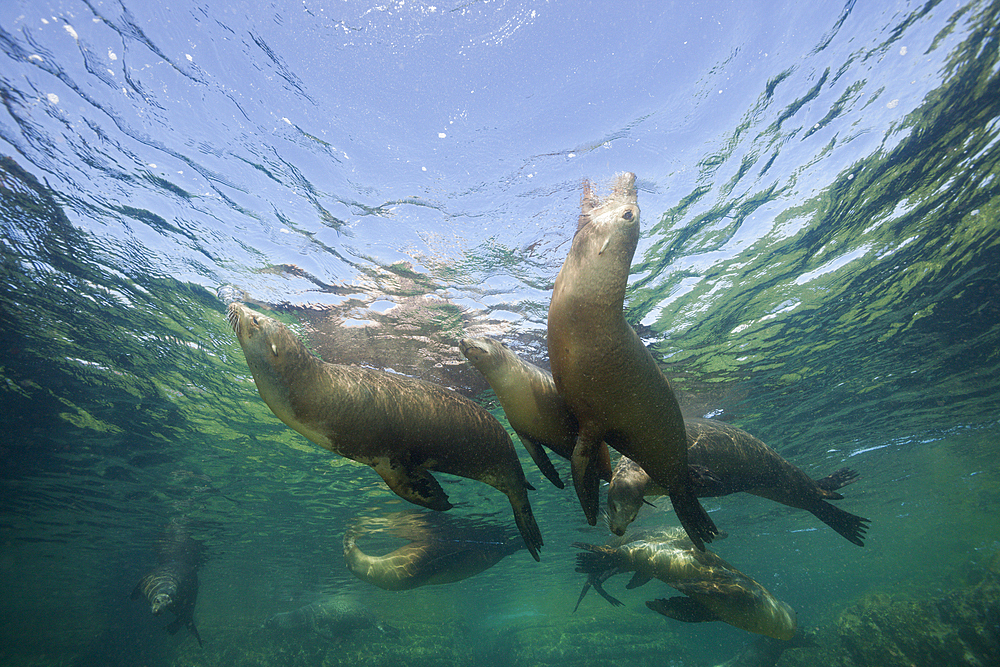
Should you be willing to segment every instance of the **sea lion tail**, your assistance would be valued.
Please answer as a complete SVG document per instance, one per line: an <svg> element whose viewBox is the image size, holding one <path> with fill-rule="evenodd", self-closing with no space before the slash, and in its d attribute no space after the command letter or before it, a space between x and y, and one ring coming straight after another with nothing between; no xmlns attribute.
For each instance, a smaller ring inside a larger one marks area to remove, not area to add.
<svg viewBox="0 0 1000 667"><path fill-rule="evenodd" d="M673 487L669 494L675 513L680 521L688 536L699 551L705 551L704 543L712 541L719 531L712 520L699 502L692 484L687 483L681 488Z"/></svg>
<svg viewBox="0 0 1000 667"><path fill-rule="evenodd" d="M847 512L836 507L825 501L819 501L815 506L808 509L814 515L852 543L863 547L865 535L867 531L870 520Z"/></svg>

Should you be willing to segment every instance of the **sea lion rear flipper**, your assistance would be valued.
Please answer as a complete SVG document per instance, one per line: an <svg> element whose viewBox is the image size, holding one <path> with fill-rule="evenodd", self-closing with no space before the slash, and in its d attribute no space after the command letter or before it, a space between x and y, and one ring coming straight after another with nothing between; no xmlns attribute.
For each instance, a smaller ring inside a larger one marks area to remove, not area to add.
<svg viewBox="0 0 1000 667"><path fill-rule="evenodd" d="M653 576L636 571L630 580L626 585L626 589L632 589L637 588L645 584L651 580Z"/></svg>
<svg viewBox="0 0 1000 667"><path fill-rule="evenodd" d="M718 476L705 466L694 464L689 464L688 468L690 483L694 486L696 497L715 497L727 495L731 492Z"/></svg>
<svg viewBox="0 0 1000 667"><path fill-rule="evenodd" d="M716 526L696 497L693 486L688 482L680 488L675 487L671 489L669 494L675 513L680 521L688 536L700 552L705 550L704 542L711 542L718 533Z"/></svg>
<svg viewBox="0 0 1000 667"><path fill-rule="evenodd" d="M864 538L868 528L869 519L857 516L840 509L824 501L819 501L815 506L808 509L814 515L851 542L859 546L864 546Z"/></svg>
<svg viewBox="0 0 1000 667"><path fill-rule="evenodd" d="M603 584L598 580L593 582L593 587L601 596L613 606L623 606L624 603L612 596L603 588Z"/></svg>
<svg viewBox="0 0 1000 667"><path fill-rule="evenodd" d="M693 598L676 596L668 599L662 598L645 602L646 606L656 612L679 621L692 623L716 621L721 620L716 614Z"/></svg>
<svg viewBox="0 0 1000 667"><path fill-rule="evenodd" d="M571 458L571 471L575 489L589 525L596 525L599 503L600 473L598 464L600 453L599 447L603 444L602 438L595 438L587 435L585 427L581 427Z"/></svg>
<svg viewBox="0 0 1000 667"><path fill-rule="evenodd" d="M591 587L591 582L589 578L588 578L583 587L579 596L576 604L573 610L573 614L577 611L582 601Z"/></svg>
<svg viewBox="0 0 1000 667"><path fill-rule="evenodd" d="M426 469L412 467L408 468L400 465L393 466L384 461L373 466L392 491L402 498L415 504L437 511L446 511L453 506L449 501L447 495L441 486Z"/></svg>
<svg viewBox="0 0 1000 667"><path fill-rule="evenodd" d="M518 433L518 437L525 449L544 476L554 485L560 489L566 488L564 484L555 468L544 449L541 445L525 435Z"/></svg>
<svg viewBox="0 0 1000 667"><path fill-rule="evenodd" d="M823 478L815 480L816 485L824 492L824 496L830 499L843 499L840 494L833 493L835 490L852 483L856 482L860 477L858 473L852 469L845 467Z"/></svg>

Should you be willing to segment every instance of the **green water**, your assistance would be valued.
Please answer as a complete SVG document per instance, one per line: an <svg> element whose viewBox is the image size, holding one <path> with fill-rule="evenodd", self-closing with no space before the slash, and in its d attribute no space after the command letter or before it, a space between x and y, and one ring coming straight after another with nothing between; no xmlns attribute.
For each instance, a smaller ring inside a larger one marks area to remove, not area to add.
<svg viewBox="0 0 1000 667"><path fill-rule="evenodd" d="M625 592L623 576L607 584L628 614L592 594L571 614L583 581L573 570L573 541L604 542L607 531L586 525L572 491L550 487L521 451L545 545L540 564L522 550L475 579L397 594L367 587L342 567L342 531L359 516L406 508L370 470L320 450L279 422L258 397L219 300L209 288L160 274L140 244L81 231L65 213L88 214L88 205L46 186L11 157L0 162L0 224L3 228L0 365L0 578L0 663L13 665L614 664L712 664L734 655L748 636L724 624L682 625L647 612L642 601L665 595L661 584ZM1000 279L997 7L977 4L951 17L931 43L947 50L939 85L864 157L812 189L768 174L796 156L780 121L762 127L755 119L784 85L779 75L727 138L675 180L666 210L643 209L644 236L627 299L628 317L662 362L688 415L718 414L759 437L815 478L849 465L862 475L838 506L873 520L865 548L852 546L809 515L753 497L706 498L704 505L729 537L711 547L796 609L802 626L831 627L845 607L873 592L917 600L933 599L974 580L1000 549ZM452 304L433 302L364 315L380 327L342 332L302 304L267 304L319 352L440 380L477 398L503 418L491 395L453 347L477 317ZM162 525L180 515L209 549L196 614L204 650L184 631L171 638L129 594L150 563ZM402 302L502 271L525 271L545 291L556 273L493 238L455 263L432 264L427 273L393 264L366 277L381 293ZM339 591L358 596L401 633L399 639L363 632L332 645L314 638L276 638L259 627L267 616ZM488 514L493 522L511 527L506 499L486 485L441 476L458 514ZM543 319L548 302L528 300L519 306L535 327L507 333L535 361L544 361ZM668 502L642 512L640 526L673 524ZM769 221L770 231L745 241L740 232L755 221ZM789 115L808 102L808 90L787 101ZM359 302L330 308L336 318L351 317ZM736 187L752 172L754 187ZM737 173L725 172L741 154Z"/></svg>

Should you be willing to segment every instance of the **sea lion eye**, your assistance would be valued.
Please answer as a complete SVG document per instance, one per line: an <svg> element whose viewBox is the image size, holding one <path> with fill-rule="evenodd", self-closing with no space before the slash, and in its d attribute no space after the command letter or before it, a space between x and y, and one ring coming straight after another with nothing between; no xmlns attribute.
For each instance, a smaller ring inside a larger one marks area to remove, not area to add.
<svg viewBox="0 0 1000 667"><path fill-rule="evenodd" d="M623 218L626 220L631 220L633 216L632 212L630 210L626 210L623 214Z"/></svg>

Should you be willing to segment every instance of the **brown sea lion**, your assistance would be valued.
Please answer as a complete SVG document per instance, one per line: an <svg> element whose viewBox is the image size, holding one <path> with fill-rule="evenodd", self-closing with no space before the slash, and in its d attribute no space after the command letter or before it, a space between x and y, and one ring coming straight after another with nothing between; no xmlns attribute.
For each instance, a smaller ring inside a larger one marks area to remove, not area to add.
<svg viewBox="0 0 1000 667"><path fill-rule="evenodd" d="M509 434L490 413L472 401L439 385L372 369L332 364L313 356L288 328L278 321L251 310L238 302L228 306L228 318L239 340L261 398L282 421L318 445L346 457L373 467L395 494L415 504L435 510L446 510L452 507L444 490L428 471L439 471L485 482L507 495L513 509L514 517L528 550L536 560L543 542L527 496L528 485Z"/></svg>
<svg viewBox="0 0 1000 667"><path fill-rule="evenodd" d="M378 521L382 529L406 539L410 542L383 556L368 556L355 543L361 533L371 530L375 523L371 521L360 522L346 532L343 541L345 562L349 570L360 579L386 590L399 591L408 590L427 585L438 585L456 582L483 572L523 547L519 537L512 537L499 526L486 526L469 522L457 522L453 525L429 519L423 515L406 512L393 514Z"/></svg>
<svg viewBox="0 0 1000 667"><path fill-rule="evenodd" d="M461 339L459 346L463 355L484 375L497 397L511 426L542 473L559 489L565 486L543 448L547 447L562 458L571 459L578 430L578 423L556 388L551 373L521 359L501 342L486 337L470 338ZM598 449L598 473L601 479L611 481L610 456L607 445L602 442Z"/></svg>
<svg viewBox="0 0 1000 667"><path fill-rule="evenodd" d="M612 195L600 202L586 184L578 227L567 257L556 280L548 315L548 349L555 385L580 423L571 461L572 479L589 524L596 525L599 496L598 452L602 441L639 463L668 493L681 524L699 549L719 531L697 500L688 461L683 416L669 383L652 356L624 317L623 306L630 266L639 239L639 214L634 173L618 175Z"/></svg>
<svg viewBox="0 0 1000 667"><path fill-rule="evenodd" d="M655 539L634 541L616 548L578 543L573 545L589 552L578 554L576 571L590 575L604 573L611 569L636 572L627 588L635 588L655 577L687 596L645 602L650 609L677 620L688 622L721 621L750 632L782 640L792 639L796 630L796 615L792 608L777 599L755 580L741 572L712 552L697 550L681 529L674 529Z"/></svg>
<svg viewBox="0 0 1000 667"><path fill-rule="evenodd" d="M825 478L814 480L767 445L742 429L718 421L688 418L685 422L688 444L689 464L706 468L712 474L700 476L701 484L695 489L699 497L715 497L744 491L792 507L807 510L854 544L864 546L863 540L869 520L849 513L830 504L827 500L839 500L844 497L835 490L857 480L857 473L845 467ZM642 467L626 457L622 457L616 466L608 492L608 526L615 534L622 535L627 527L635 518L645 498L663 495L665 490L647 475Z"/></svg>
<svg viewBox="0 0 1000 667"><path fill-rule="evenodd" d="M189 628L201 647L202 640L194 622L193 616L199 588L197 569L204 561L204 544L190 537L182 522L172 521L157 541L157 567L146 574L135 587L131 595L132 600L144 597L149 602L152 614L158 616L167 610L176 616L166 629L173 635L182 627Z"/></svg>

